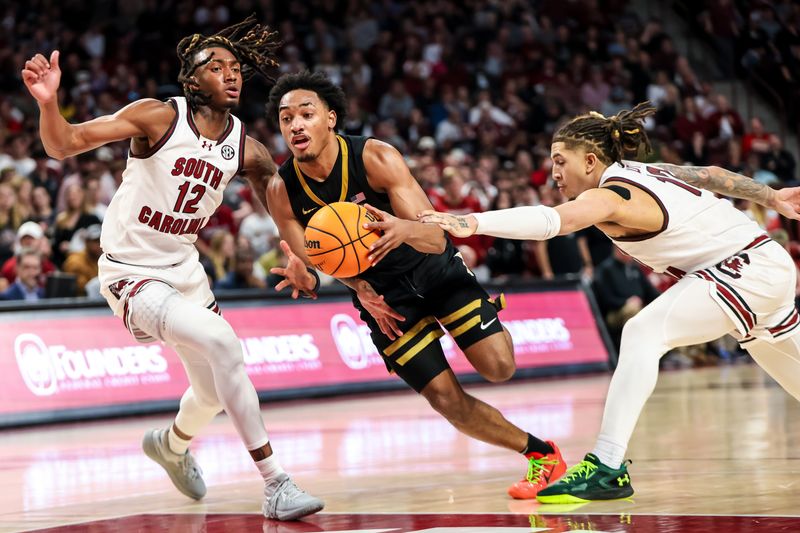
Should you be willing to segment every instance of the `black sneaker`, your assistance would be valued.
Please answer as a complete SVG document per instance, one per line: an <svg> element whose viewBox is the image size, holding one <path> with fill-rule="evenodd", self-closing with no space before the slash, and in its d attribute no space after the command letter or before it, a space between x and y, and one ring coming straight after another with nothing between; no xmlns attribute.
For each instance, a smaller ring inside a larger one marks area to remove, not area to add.
<svg viewBox="0 0 800 533"><path fill-rule="evenodd" d="M634 494L629 475L627 471L627 465L631 461L627 461L618 469L613 469L601 463L595 455L588 453L583 461L570 468L560 480L537 493L537 500L542 503L555 504L577 503L600 500L610 500L628 498Z"/></svg>

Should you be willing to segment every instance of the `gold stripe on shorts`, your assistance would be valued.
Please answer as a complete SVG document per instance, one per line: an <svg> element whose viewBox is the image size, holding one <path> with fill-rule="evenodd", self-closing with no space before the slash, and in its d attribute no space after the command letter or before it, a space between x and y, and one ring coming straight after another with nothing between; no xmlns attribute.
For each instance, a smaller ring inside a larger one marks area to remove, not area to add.
<svg viewBox="0 0 800 533"><path fill-rule="evenodd" d="M443 325L447 326L449 324L458 320L467 315L481 306L481 299L476 299L454 312L440 319L439 322Z"/></svg>
<svg viewBox="0 0 800 533"><path fill-rule="evenodd" d="M419 321L419 322L406 332L398 339L388 346L384 351L384 356L391 356L398 350L420 333L423 329L436 321L435 317L431 316L428 316Z"/></svg>
<svg viewBox="0 0 800 533"><path fill-rule="evenodd" d="M443 331L440 328L430 332L426 335L412 347L402 356L397 359L396 363L402 366L426 347L437 339L444 335Z"/></svg>
<svg viewBox="0 0 800 533"><path fill-rule="evenodd" d="M475 316L456 328L451 331L451 335L455 338L476 326L481 322L481 316Z"/></svg>

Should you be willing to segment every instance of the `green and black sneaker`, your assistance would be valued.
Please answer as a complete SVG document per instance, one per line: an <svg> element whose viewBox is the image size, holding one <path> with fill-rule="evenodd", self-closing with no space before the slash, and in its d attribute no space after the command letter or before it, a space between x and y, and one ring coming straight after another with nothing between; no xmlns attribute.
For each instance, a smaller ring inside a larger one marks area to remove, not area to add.
<svg viewBox="0 0 800 533"><path fill-rule="evenodd" d="M561 479L537 493L537 500L542 503L555 504L577 503L601 500L610 500L628 498L634 494L627 468L630 461L623 463L619 469L613 469L601 463L594 454L588 453L583 461L570 468Z"/></svg>

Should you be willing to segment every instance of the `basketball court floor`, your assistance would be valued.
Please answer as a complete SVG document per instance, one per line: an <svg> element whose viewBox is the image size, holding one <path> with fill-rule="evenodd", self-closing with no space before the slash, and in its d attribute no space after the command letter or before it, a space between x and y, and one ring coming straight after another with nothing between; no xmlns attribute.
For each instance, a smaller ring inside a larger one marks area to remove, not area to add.
<svg viewBox="0 0 800 533"><path fill-rule="evenodd" d="M301 486L326 500L324 513L291 524L269 521L260 516L261 480L225 416L220 416L193 448L210 489L204 501L192 502L173 489L166 475L139 450L144 429L169 424L170 416L159 416L3 431L0 436L0 531L125 531L214 532L260 531L274 533L329 531L373 533L386 532L486 533L590 531L599 532L699 532L800 531L800 406L753 364L664 372L636 430L629 455L634 461L630 471L636 494L631 500L568 506L545 506L532 501L511 501L505 487L523 475L527 465L519 455L472 440L458 433L411 391L267 405L263 407L273 444L283 464ZM571 465L591 449L599 424L609 376L605 374L468 387L472 393L498 407L514 422L536 435L557 440Z"/></svg>

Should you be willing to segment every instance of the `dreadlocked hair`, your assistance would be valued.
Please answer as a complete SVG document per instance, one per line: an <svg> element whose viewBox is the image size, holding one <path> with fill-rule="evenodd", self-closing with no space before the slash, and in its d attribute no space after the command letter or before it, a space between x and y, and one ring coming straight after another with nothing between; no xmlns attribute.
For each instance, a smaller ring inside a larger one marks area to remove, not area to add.
<svg viewBox="0 0 800 533"><path fill-rule="evenodd" d="M329 110L333 110L337 117L337 126L343 124L347 114L347 98L343 90L321 72L312 73L308 71L303 71L295 74L286 74L280 77L270 91L267 106L267 117L276 122L278 121L279 107L280 101L286 93L296 90L307 90L316 94L321 101L325 103Z"/></svg>
<svg viewBox="0 0 800 533"><path fill-rule="evenodd" d="M620 162L626 154L635 154L643 144L647 153L651 153L651 145L643 124L644 119L655 112L656 108L647 101L639 104L631 110L624 110L611 117L606 117L594 111L576 117L560 127L553 137L553 142L564 142L568 149L573 149L579 146L588 151L595 153L602 162L607 165Z"/></svg>
<svg viewBox="0 0 800 533"><path fill-rule="evenodd" d="M257 73L272 81L268 70L279 66L275 52L281 43L278 39L278 33L270 30L268 26L257 23L254 13L241 22L223 29L211 36L205 36L197 33L183 38L178 44L176 51L181 65L178 81L182 85L184 94L192 107L207 104L211 96L190 87L196 83L191 78L198 67L202 66L211 61L213 53L196 62L194 57L199 51L212 47L223 47L229 50L240 63L242 79L246 81Z"/></svg>

